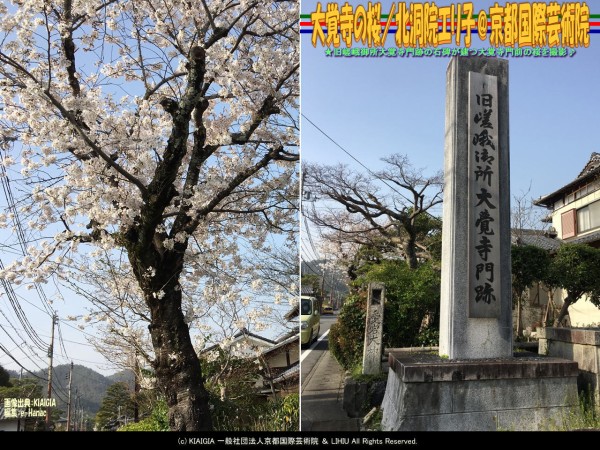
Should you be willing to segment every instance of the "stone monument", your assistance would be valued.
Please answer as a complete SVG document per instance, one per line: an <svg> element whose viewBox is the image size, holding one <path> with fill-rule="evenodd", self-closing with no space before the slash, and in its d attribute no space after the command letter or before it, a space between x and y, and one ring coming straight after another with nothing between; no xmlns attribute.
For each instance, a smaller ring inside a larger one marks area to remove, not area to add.
<svg viewBox="0 0 600 450"><path fill-rule="evenodd" d="M383 405L382 429L415 431L521 430L536 430L557 422L577 403L577 363L556 358L545 358L532 354L513 357L512 325L509 156L508 60L487 57L453 57L448 67L446 85L445 176L442 248L442 266L439 353L406 349L390 352L388 380Z"/></svg>
<svg viewBox="0 0 600 450"><path fill-rule="evenodd" d="M379 374L381 370L383 324L385 297L385 286L381 283L369 283L368 290L367 310L363 356L363 374Z"/></svg>
<svg viewBox="0 0 600 450"><path fill-rule="evenodd" d="M440 324L440 354L452 359L512 357L512 319L510 241L509 121L508 100L508 61L495 58L461 58L452 60L447 71L446 123L445 140L445 177L442 246L442 266Z"/></svg>

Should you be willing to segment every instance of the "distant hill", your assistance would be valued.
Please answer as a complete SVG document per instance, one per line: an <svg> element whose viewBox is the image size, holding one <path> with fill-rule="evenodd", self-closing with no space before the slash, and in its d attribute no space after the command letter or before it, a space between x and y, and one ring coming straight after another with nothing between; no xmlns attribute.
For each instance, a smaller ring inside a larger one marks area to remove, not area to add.
<svg viewBox="0 0 600 450"><path fill-rule="evenodd" d="M129 387L133 390L134 380L134 374L130 371L121 371L107 377L91 369L81 365L76 364L73 368L72 387L72 401L76 402L76 395L80 398L80 404L84 411L90 416L94 416L97 412L108 387L117 382L126 382ZM66 413L67 409L68 394L69 364L54 366L53 375L53 395L56 399L58 408ZM47 374L46 371L39 371L34 373L45 380ZM19 373L12 370L7 370L12 378L19 378ZM46 393L47 383L39 379L39 383L43 388L42 392ZM26 377L30 374L24 373L22 377Z"/></svg>
<svg viewBox="0 0 600 450"><path fill-rule="evenodd" d="M127 384L132 391L134 388L135 380L135 376L133 371L129 370L122 370L107 377L112 383L123 382Z"/></svg>
<svg viewBox="0 0 600 450"><path fill-rule="evenodd" d="M112 384L111 380L99 373L82 365L74 365L73 369L72 384L72 397L74 401L76 395L80 395L80 402L84 410L92 415L97 412L108 387ZM53 386L57 400L57 408L67 411L69 365L60 365L54 367L53 378Z"/></svg>

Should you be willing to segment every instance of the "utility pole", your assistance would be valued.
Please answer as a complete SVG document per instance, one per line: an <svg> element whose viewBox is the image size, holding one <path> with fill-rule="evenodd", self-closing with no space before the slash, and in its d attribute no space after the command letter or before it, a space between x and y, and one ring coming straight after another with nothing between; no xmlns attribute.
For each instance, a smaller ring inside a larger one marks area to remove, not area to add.
<svg viewBox="0 0 600 450"><path fill-rule="evenodd" d="M78 392L78 389L75 389L75 402L73 426L73 430L76 431L82 431L82 427L80 424L80 419L82 408L80 400L81 396Z"/></svg>
<svg viewBox="0 0 600 450"><path fill-rule="evenodd" d="M71 362L70 367L69 377L68 390L68 406L67 421L67 425L66 432L71 431L71 417L72 401L71 402L72 395L71 397L72 389L72 380L73 366L73 362Z"/></svg>
<svg viewBox="0 0 600 450"><path fill-rule="evenodd" d="M58 318L55 312L52 317L51 339L50 344L48 351L49 364L48 375L47 397L50 401L52 392L52 384L53 362L53 355L54 333L55 325L58 319ZM46 429L49 430L50 422L50 407L48 404L46 411Z"/></svg>

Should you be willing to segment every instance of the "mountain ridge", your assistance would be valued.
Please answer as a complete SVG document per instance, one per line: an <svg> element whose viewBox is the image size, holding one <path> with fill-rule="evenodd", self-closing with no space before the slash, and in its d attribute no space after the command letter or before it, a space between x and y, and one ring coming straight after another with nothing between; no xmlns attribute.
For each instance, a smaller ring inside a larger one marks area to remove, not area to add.
<svg viewBox="0 0 600 450"><path fill-rule="evenodd" d="M80 407L89 415L94 416L98 410L109 386L118 382L125 382L133 392L134 376L132 371L123 370L107 376L101 374L83 365L74 364L73 369L71 394L73 405ZM53 391L52 396L57 400L57 408L62 410L66 415L68 399L68 388L70 364L62 364L53 367ZM45 394L47 387L47 371L40 370L32 373L43 379L36 379ZM7 370L12 378L18 379L20 374L13 370ZM31 374L24 373L22 378L32 378Z"/></svg>

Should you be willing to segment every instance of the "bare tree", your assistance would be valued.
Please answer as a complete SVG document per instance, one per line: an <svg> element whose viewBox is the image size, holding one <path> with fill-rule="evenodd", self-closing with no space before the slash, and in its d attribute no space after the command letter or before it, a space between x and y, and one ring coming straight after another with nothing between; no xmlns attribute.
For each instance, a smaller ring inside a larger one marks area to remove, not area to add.
<svg viewBox="0 0 600 450"><path fill-rule="evenodd" d="M512 232L517 240L518 245L524 234L531 233L543 235L547 226L543 226L545 210L534 205L533 200L530 195L531 191L531 183L526 191L522 191L518 194L513 195L511 209L511 222Z"/></svg>
<svg viewBox="0 0 600 450"><path fill-rule="evenodd" d="M425 240L432 227L432 217L428 211L442 202L443 176L441 171L430 176L425 176L422 170L413 168L407 157L398 153L382 159L388 166L375 174L354 172L344 165L330 166L319 166L315 164L306 164L304 168L304 188L322 200L331 200L335 206L328 205L318 208L305 210L309 217L316 225L345 236L352 241L360 243L373 242L371 238L375 232L399 249L411 268L416 268L420 258L427 259L432 257Z"/></svg>

